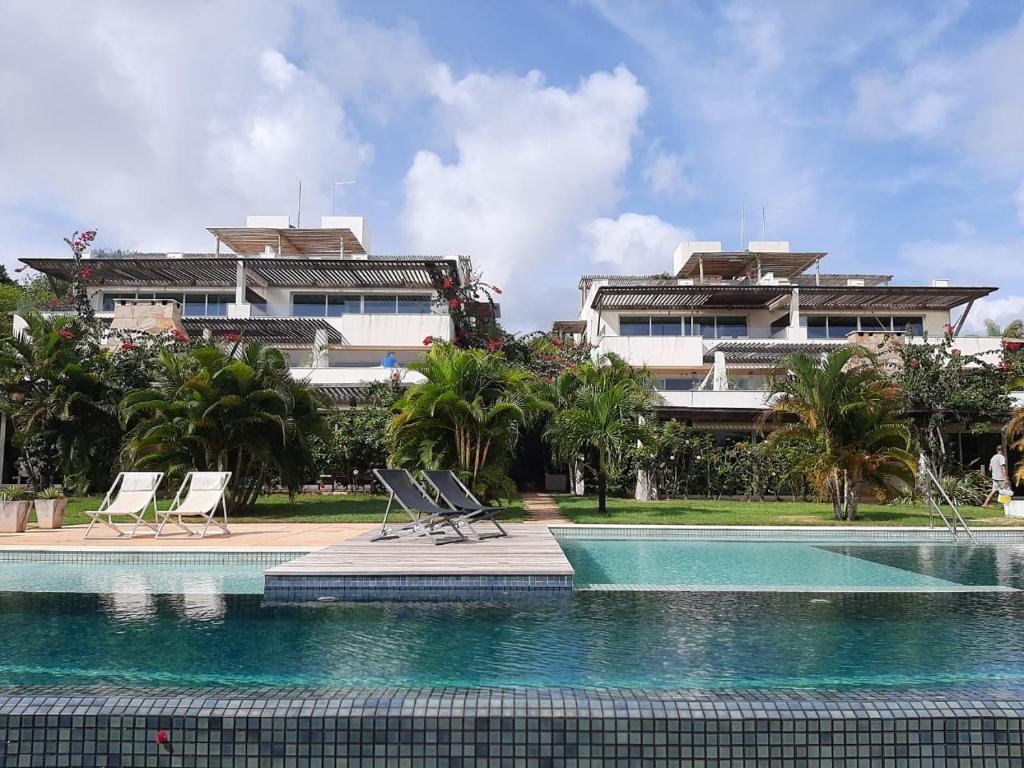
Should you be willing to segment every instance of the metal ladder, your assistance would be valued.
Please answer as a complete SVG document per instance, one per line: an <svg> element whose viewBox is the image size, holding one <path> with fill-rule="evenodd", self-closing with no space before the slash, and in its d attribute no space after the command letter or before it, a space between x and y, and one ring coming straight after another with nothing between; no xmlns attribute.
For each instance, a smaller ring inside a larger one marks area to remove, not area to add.
<svg viewBox="0 0 1024 768"><path fill-rule="evenodd" d="M964 519L955 503L946 492L939 481L926 463L921 463L928 479L928 485L926 489L927 500L929 505L929 527L933 527L933 512L937 513L951 534L954 540L959 540L959 527L963 530L972 542L977 543L976 538ZM950 507L952 514L948 516L937 501L932 491L933 487L938 490L942 498Z"/></svg>

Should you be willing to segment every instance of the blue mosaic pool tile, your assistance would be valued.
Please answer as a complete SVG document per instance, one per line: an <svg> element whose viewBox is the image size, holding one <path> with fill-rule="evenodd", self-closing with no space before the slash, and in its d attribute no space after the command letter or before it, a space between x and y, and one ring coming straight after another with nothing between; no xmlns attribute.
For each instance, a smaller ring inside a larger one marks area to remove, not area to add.
<svg viewBox="0 0 1024 768"><path fill-rule="evenodd" d="M532 599L551 597L568 597L572 594L573 580L571 575L533 575L399 576L311 576L266 574L263 600L270 602L305 603L330 601L353 602L484 600L500 599L505 600Z"/></svg>
<svg viewBox="0 0 1024 768"><path fill-rule="evenodd" d="M666 541L679 540L753 541L780 540L788 542L841 543L901 542L912 543L950 543L952 538L948 530L942 527L930 528L880 528L826 527L807 528L793 527L681 526L642 525L638 526L595 525L576 524L548 526L557 540L629 540L642 539ZM978 543L1013 543L1024 544L1024 528L971 528ZM971 543L965 534L961 533L959 543Z"/></svg>

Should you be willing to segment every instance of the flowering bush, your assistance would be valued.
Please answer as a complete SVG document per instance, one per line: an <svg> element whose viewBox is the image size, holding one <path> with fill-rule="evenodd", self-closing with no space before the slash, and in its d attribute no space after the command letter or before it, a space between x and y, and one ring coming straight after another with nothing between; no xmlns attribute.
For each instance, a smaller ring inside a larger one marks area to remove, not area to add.
<svg viewBox="0 0 1024 768"><path fill-rule="evenodd" d="M462 284L456 284L452 277L438 269L433 276L432 282L437 293L436 304L445 308L452 318L455 332L454 341L458 347L486 349L491 340L502 337L502 332L496 322L497 314L493 296L501 293L500 289L484 281L479 272L468 270ZM428 336L423 342L427 347L434 339Z"/></svg>

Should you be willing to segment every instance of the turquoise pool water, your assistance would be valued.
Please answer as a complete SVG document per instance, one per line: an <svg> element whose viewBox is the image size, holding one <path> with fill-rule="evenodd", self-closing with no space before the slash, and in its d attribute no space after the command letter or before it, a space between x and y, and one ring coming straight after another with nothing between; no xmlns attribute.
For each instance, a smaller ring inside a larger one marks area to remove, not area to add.
<svg viewBox="0 0 1024 768"><path fill-rule="evenodd" d="M649 586L700 589L785 590L928 590L1024 589L1024 545L973 545L938 543L913 544L897 543L829 544L773 541L655 540L638 539L602 540L567 540L559 542L576 571L575 581L578 586Z"/></svg>
<svg viewBox="0 0 1024 768"><path fill-rule="evenodd" d="M83 562L0 562L0 685L236 686L246 688L385 686L494 686L670 688L722 689L1024 686L1024 590L1024 547L929 544L807 544L788 542L589 541L563 541L580 581L592 585L658 585L695 591L582 591L565 600L503 604L373 604L306 607L265 605L261 598L262 572L272 562L118 562L112 559ZM831 590L888 588L888 592ZM1004 591L956 591L974 587Z"/></svg>
<svg viewBox="0 0 1024 768"><path fill-rule="evenodd" d="M741 689L782 687L833 688L893 686L906 687L1024 684L1024 606L1020 593L930 593L809 595L800 593L590 592L559 603L497 605L479 604L340 605L314 608L263 606L258 595L188 595L0 593L0 684L287 687L410 686L507 686Z"/></svg>

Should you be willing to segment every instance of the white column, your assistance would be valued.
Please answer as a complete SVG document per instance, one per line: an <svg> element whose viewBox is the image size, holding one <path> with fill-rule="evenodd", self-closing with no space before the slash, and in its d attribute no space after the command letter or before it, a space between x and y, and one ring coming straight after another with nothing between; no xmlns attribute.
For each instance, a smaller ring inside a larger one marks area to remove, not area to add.
<svg viewBox="0 0 1024 768"><path fill-rule="evenodd" d="M728 382L724 352L716 351L714 354L713 378L712 387L713 391L724 391L728 390Z"/></svg>
<svg viewBox="0 0 1024 768"><path fill-rule="evenodd" d="M235 304L243 304L246 300L246 280L244 263L241 259L236 262L236 281Z"/></svg>
<svg viewBox="0 0 1024 768"><path fill-rule="evenodd" d="M580 460L573 463L571 470L571 490L573 495L581 497L585 495L585 481L582 466L582 461Z"/></svg>
<svg viewBox="0 0 1024 768"><path fill-rule="evenodd" d="M329 366L328 343L327 331L324 329L317 329L315 333L311 357L311 367L316 368L324 368Z"/></svg>
<svg viewBox="0 0 1024 768"><path fill-rule="evenodd" d="M657 486L653 474L641 467L637 471L637 477L635 491L635 499L639 501L657 500ZM644 425L645 421L644 417L639 417L638 422L641 427ZM638 440L638 446L642 445Z"/></svg>
<svg viewBox="0 0 1024 768"><path fill-rule="evenodd" d="M799 328L800 324L800 308L799 289L794 287L791 293L791 298L789 312L789 324L790 328Z"/></svg>
<svg viewBox="0 0 1024 768"><path fill-rule="evenodd" d="M4 484L4 475L5 459L7 418L5 413L0 413L0 485Z"/></svg>

